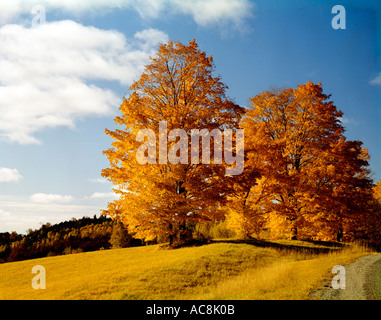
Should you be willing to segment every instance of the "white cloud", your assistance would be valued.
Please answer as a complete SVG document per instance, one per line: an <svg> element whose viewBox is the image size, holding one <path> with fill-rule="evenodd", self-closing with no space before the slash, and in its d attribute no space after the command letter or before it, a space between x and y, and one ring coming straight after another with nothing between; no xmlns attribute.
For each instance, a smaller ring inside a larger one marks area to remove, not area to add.
<svg viewBox="0 0 381 320"><path fill-rule="evenodd" d="M89 197L92 199L108 199L106 198L114 199L119 197L120 196L112 192L95 192Z"/></svg>
<svg viewBox="0 0 381 320"><path fill-rule="evenodd" d="M11 214L8 212L4 210L0 209L0 218L9 217Z"/></svg>
<svg viewBox="0 0 381 320"><path fill-rule="evenodd" d="M73 200L73 197L69 195L52 194L40 193L36 193L31 196L30 195L30 200L35 203L45 204L56 203L68 203Z"/></svg>
<svg viewBox="0 0 381 320"><path fill-rule="evenodd" d="M93 183L100 183L104 184L109 182L105 179L103 178L91 178L87 180Z"/></svg>
<svg viewBox="0 0 381 320"><path fill-rule="evenodd" d="M370 84L374 85L378 85L381 86L381 72L377 77L370 81Z"/></svg>
<svg viewBox="0 0 381 320"><path fill-rule="evenodd" d="M63 126L73 128L77 119L93 115L110 115L122 100L113 91L87 83L91 81L102 80L116 81L127 86L141 73L149 58L154 52L158 43L168 41L168 36L159 30L149 29L137 33L133 39L129 40L121 33L111 30L103 30L67 20L43 24L29 29L19 25L6 25L0 28L0 139L21 144L41 143L33 134L50 127Z"/></svg>
<svg viewBox="0 0 381 320"><path fill-rule="evenodd" d="M18 170L14 168L15 169L0 167L0 182L17 182L21 180L22 179L22 175L18 172Z"/></svg>
<svg viewBox="0 0 381 320"><path fill-rule="evenodd" d="M100 206L77 205L67 204L41 204L30 202L19 202L15 203L6 203L4 204L0 203L1 206L4 206L5 210L0 211L0 232L10 232L14 230L20 233L24 233L28 228L37 229L43 224L48 222L53 223L57 223L69 220L73 217L80 218L84 216L92 216L95 214L99 214L100 209L104 208L104 205Z"/></svg>
<svg viewBox="0 0 381 320"><path fill-rule="evenodd" d="M132 1L120 0L67 0L63 1L59 0L14 0L10 1L0 1L0 23L8 23L23 14L32 14L32 9L36 6L42 6L46 9L47 13L51 10L62 10L74 13L82 13L90 11L98 11L104 9L116 9L124 7Z"/></svg>
<svg viewBox="0 0 381 320"><path fill-rule="evenodd" d="M341 123L348 126L356 126L360 124L361 124L361 122L351 117L342 116L340 119Z"/></svg>
<svg viewBox="0 0 381 320"><path fill-rule="evenodd" d="M41 203L31 201L30 197L26 197L15 195L0 195L0 232L10 232L14 230L20 233L24 233L28 228L36 229L40 227L42 223L50 222L51 223L58 223L66 220L70 220L73 217L80 218L84 216L92 216L95 214L99 215L100 210L106 208L108 203L100 203L96 205L92 201L85 202L82 200L74 200L69 203L62 202Z"/></svg>
<svg viewBox="0 0 381 320"><path fill-rule="evenodd" d="M243 24L244 20L253 16L254 5L255 4L247 0L210 0L206 1L202 0L194 0L190 1L178 0L168 0L174 6L174 10L180 13L187 14L191 14L196 23L202 26L206 26L216 24L225 24L226 22L230 22L237 27L239 27Z"/></svg>
<svg viewBox="0 0 381 320"><path fill-rule="evenodd" d="M10 1L0 1L0 23L6 23L13 20L23 14L31 14L32 8L37 5L43 6L46 10L47 16L50 10L63 10L69 13L79 14L91 12L95 14L103 14L105 10L116 9L131 9L137 11L142 18L148 18L155 19L163 16L183 14L184 15L190 15L196 23L202 26L231 22L235 25L240 25L246 19L252 17L252 13L254 9L254 4L249 0L80 0L14 0Z"/></svg>
<svg viewBox="0 0 381 320"><path fill-rule="evenodd" d="M154 19L162 17L164 15L177 15L181 14L186 15L190 15L197 24L201 26L218 25L229 23L233 23L234 26L239 27L243 25L245 20L252 17L255 8L255 4L249 0L142 0L138 1L125 1L131 3L132 7L139 13L142 18L150 18Z"/></svg>

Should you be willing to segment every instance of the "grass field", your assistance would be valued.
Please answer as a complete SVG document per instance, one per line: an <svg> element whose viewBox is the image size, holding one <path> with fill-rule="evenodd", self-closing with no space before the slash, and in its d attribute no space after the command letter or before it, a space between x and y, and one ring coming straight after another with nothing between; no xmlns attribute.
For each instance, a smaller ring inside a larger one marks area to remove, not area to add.
<svg viewBox="0 0 381 320"><path fill-rule="evenodd" d="M308 299L309 292L319 287L334 265L344 265L369 252L356 246L326 254L314 254L307 250L296 250L257 246L241 243L215 243L198 247L190 247L173 250L164 249L157 245L152 246L107 250L8 263L0 265L0 299ZM46 271L46 289L33 289L31 283L34 276L31 269L36 265L43 265ZM292 242L303 246L302 242Z"/></svg>

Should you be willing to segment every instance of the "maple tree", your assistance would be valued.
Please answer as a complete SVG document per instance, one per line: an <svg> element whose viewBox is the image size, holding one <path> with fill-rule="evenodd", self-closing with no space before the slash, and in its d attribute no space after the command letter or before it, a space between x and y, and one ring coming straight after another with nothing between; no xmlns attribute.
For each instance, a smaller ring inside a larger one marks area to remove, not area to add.
<svg viewBox="0 0 381 320"><path fill-rule="evenodd" d="M381 238L381 179L374 185L373 190L373 197L372 201L370 201L369 205L371 209L369 214L365 217L361 225L363 225L365 230L366 239L370 240L371 243L376 244L377 247L380 248Z"/></svg>
<svg viewBox="0 0 381 320"><path fill-rule="evenodd" d="M108 204L108 209L102 212L124 223L135 237L150 240L158 236L168 235L171 244L181 243L189 233L187 229L190 223L208 221L218 218L220 211L215 209L224 201L225 191L221 182L225 175L225 163L214 163L213 156L217 149L211 147L210 164L203 164L203 153L198 164L190 161L189 147L186 154L181 154L182 150L178 145L178 139L165 139L166 150L174 151L171 156L179 161L166 161L168 155L154 147L160 143L159 125L165 121L165 133L181 129L191 136L194 129L219 130L235 128L244 110L226 97L227 86L221 82L221 78L213 74L215 69L212 56L207 57L193 40L187 45L171 41L160 45L156 54L151 58L142 75L130 87L132 93L123 99L120 109L121 115L115 118L115 122L124 128L113 131L106 129L106 133L114 139L111 148L105 151L111 166L103 170L101 174L114 184L114 191L121 197ZM140 153L144 136L147 132L155 132L156 136L153 142L144 142L147 149Z"/></svg>
<svg viewBox="0 0 381 320"><path fill-rule="evenodd" d="M263 92L250 99L251 108L244 109L232 102L226 95L227 86L221 82L221 77L213 75L215 69L212 56L207 57L192 40L188 45L170 41L161 45L139 79L130 86L131 94L124 98L115 122L124 128L113 131L106 129L106 133L114 139L111 148L105 151L111 166L101 171L102 175L112 182L120 198L110 203L104 213L123 223L135 237L147 240L167 236L171 244L182 244L190 234L189 227L199 223L226 219L226 225L242 238L258 237L263 230L269 230L272 237L304 238L325 240L381 237L378 229L381 211L375 195L380 195L379 186L374 187L370 174L368 153L360 141L351 141L346 138L340 120L343 114L323 91L322 85L309 82L296 88L275 89ZM226 145L229 135L212 134L213 130L220 131L237 128L237 136L231 138L228 149L238 157L240 141L238 131L243 128L245 135L245 168L236 175L225 174L232 163L226 156ZM201 130L211 134L206 137L215 148L205 147ZM222 162L222 144L225 158Z"/></svg>
<svg viewBox="0 0 381 320"><path fill-rule="evenodd" d="M245 168L242 174L224 180L225 184L224 186L228 194L225 211L226 222L229 229L234 230L237 235L241 238L257 238L264 225L265 221L260 205L262 198L261 187L262 177L259 170L261 162L260 154L252 150L248 150L248 146L246 142L245 147Z"/></svg>
<svg viewBox="0 0 381 320"><path fill-rule="evenodd" d="M323 92L321 84L309 82L296 88L277 89L263 92L250 99L252 108L248 109L241 124L245 131L246 140L245 149L247 159L255 163L251 170L258 170L260 177L253 180L244 196L247 201L251 202L251 210L246 211L245 220L249 221L251 216L266 222L264 226L270 230L273 237L289 237L295 240L298 236L328 240L353 237L360 231L371 195L372 181L369 177L368 161L369 157L361 142L347 140L344 135L344 129L340 121L342 114ZM251 234L250 224L246 223L247 234ZM247 161L245 169L249 166Z"/></svg>

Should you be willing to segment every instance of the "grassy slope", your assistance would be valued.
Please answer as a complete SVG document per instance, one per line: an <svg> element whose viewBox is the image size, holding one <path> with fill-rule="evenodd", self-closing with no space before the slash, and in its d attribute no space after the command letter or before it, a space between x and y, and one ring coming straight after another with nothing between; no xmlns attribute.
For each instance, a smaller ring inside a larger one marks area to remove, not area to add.
<svg viewBox="0 0 381 320"><path fill-rule="evenodd" d="M202 246L163 251L159 246L152 246L100 251L45 258L4 264L0 265L0 299L307 299L309 291L318 287L334 265L347 263L366 253L362 250L345 250L338 253L319 255L267 248L244 244L219 243ZM31 281L34 276L31 272L33 265L43 265L46 271L46 290L34 290L31 285Z"/></svg>

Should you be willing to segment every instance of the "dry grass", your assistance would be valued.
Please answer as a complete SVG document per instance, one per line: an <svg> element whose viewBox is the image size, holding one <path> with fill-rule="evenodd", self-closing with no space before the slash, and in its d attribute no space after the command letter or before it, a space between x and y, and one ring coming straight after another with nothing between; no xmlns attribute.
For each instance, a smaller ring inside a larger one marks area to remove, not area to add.
<svg viewBox="0 0 381 320"><path fill-rule="evenodd" d="M163 250L158 246L118 249L45 258L4 264L0 265L0 299L308 299L308 293L319 285L334 265L348 263L365 254L370 254L367 250L354 246L333 253L317 255L307 251L282 250L274 248L258 247L246 244L219 243L204 246L169 250ZM34 290L31 285L31 281L34 276L31 272L33 265L43 265L46 270L46 290Z"/></svg>
<svg viewBox="0 0 381 320"><path fill-rule="evenodd" d="M317 255L310 255L301 253L289 252L270 265L262 268L248 270L236 277L221 282L213 292L196 297L202 299L257 299L261 300L272 299L272 300L283 299L288 300L293 299L300 300L309 299L309 293L321 287L322 283L330 272L334 265L344 265L354 261L359 257L364 255L371 254L371 251L358 245L352 244L351 246L342 250L338 250L327 254Z"/></svg>

